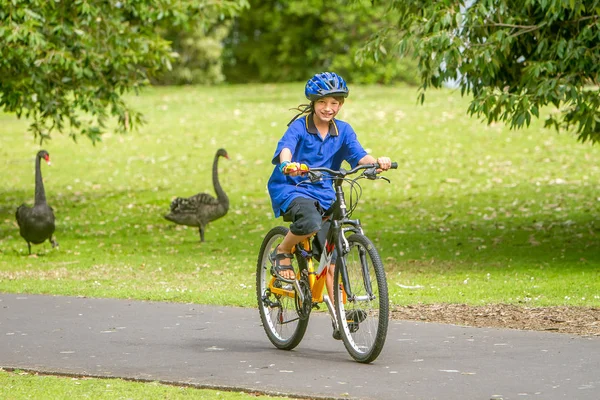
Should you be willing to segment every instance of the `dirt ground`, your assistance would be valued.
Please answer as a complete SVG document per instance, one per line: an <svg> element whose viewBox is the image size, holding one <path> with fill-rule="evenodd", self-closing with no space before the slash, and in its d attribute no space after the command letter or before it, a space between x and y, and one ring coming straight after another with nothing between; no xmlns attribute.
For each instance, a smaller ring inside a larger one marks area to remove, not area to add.
<svg viewBox="0 0 600 400"><path fill-rule="evenodd" d="M600 336L600 308L570 307L546 307L532 308L510 305L471 306L457 304L436 304L434 305L415 305L396 307L392 310L392 319L409 320L444 323L466 326L479 327L506 328L524 330L546 331L585 336Z"/></svg>

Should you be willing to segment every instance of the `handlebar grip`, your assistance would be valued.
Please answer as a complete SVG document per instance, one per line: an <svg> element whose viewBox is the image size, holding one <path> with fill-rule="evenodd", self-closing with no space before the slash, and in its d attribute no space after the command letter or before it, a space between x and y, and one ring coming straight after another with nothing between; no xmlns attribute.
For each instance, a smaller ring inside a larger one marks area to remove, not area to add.
<svg viewBox="0 0 600 400"><path fill-rule="evenodd" d="M391 165L391 169L397 169L398 167L398 163L396 162L392 162Z"/></svg>

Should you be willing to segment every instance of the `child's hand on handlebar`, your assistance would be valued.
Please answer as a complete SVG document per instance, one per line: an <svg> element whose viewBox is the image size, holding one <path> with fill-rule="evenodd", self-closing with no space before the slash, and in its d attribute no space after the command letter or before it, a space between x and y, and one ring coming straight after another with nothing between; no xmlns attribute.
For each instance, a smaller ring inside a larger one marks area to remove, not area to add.
<svg viewBox="0 0 600 400"><path fill-rule="evenodd" d="M286 175L294 176L303 175L309 171L309 167L305 164L294 162L284 161L280 166L281 172Z"/></svg>
<svg viewBox="0 0 600 400"><path fill-rule="evenodd" d="M378 163L380 168L377 171L379 172L387 170L391 168L392 167L392 163L390 158L388 157L380 157L377 159L377 163Z"/></svg>

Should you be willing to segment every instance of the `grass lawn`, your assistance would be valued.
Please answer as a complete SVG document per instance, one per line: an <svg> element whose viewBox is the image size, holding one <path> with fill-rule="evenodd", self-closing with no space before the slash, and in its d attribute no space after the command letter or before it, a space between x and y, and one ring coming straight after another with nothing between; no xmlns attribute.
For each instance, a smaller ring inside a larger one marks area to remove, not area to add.
<svg viewBox="0 0 600 400"><path fill-rule="evenodd" d="M52 166L42 165L47 197L56 214L59 250L52 250L49 243L33 247L34 255L28 256L26 242L20 237L14 214L19 203L34 203L34 157L40 146L27 131L27 123L7 114L0 117L0 292L52 294L141 299L255 307L255 263L262 236L282 220L274 220L266 190L274 149L294 112L288 109L302 103L303 84L213 87L154 88L128 100L147 117L148 123L138 132L123 136L110 134L94 146L83 138L78 145L60 133L42 146L51 154ZM375 241L385 264L393 304L436 303L600 306L599 234L600 196L598 191L600 148L577 142L574 136L543 129L543 122L534 121L528 130L512 131L500 124L491 127L466 115L467 101L451 89L428 93L425 105L416 105L416 89L403 87L355 86L339 117L353 125L364 147L374 155L387 155L399 163L399 169L386 173L393 183L363 181L363 195L354 216L362 220L367 235ZM197 230L176 225L163 219L173 198L203 192L212 193L211 168L214 154L220 146L228 150L231 160L220 159L220 180L231 201L229 214L207 226L206 243L200 243Z"/></svg>
<svg viewBox="0 0 600 400"><path fill-rule="evenodd" d="M96 379L80 377L67 377L40 375L19 371L6 372L0 369L0 398L7 400L41 399L48 400L81 399L108 400L122 399L133 400L177 400L181 399L190 400L249 400L256 399L257 395L236 392L202 389L187 386L171 386L156 382L146 383L116 379ZM259 396L260 400L283 399L288 397Z"/></svg>
<svg viewBox="0 0 600 400"><path fill-rule="evenodd" d="M34 247L34 255L28 256L26 242L20 237L13 212L21 202L33 203L35 154L40 147L28 133L26 123L6 114L0 117L0 291L127 298L234 305L254 307L255 262L262 237L271 227L284 222L273 218L266 190L274 148L293 113L287 109L302 101L302 84L281 85L174 88L154 88L129 101L147 115L148 123L138 132L125 136L109 135L95 146L83 139L78 145L59 133L42 146L51 154L52 166L41 165L48 199L56 214L59 251L52 250L48 243ZM449 302L473 304L512 303L533 305L600 305L598 217L600 209L598 182L600 177L599 148L577 142L573 136L543 129L537 120L528 130L513 132L501 125L488 126L465 115L467 101L451 90L430 92L424 106L416 105L414 88L355 87L339 117L352 123L364 146L375 155L388 155L400 163L399 169L386 173L393 183L363 181L363 195L356 213L386 262L392 301L397 304ZM228 150L231 160L220 159L220 180L232 203L228 215L208 226L205 243L200 243L197 230L173 224L163 219L173 197L213 191L210 170L215 152L220 146Z"/></svg>

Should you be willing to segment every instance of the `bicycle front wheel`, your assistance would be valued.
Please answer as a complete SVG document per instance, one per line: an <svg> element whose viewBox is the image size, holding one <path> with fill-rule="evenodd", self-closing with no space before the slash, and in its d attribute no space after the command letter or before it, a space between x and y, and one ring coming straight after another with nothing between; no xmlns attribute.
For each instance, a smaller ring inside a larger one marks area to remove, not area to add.
<svg viewBox="0 0 600 400"><path fill-rule="evenodd" d="M342 340L349 354L357 361L363 363L370 363L378 357L384 345L387 333L389 317L388 291L384 268L379 255L372 242L365 236L361 234L353 234L347 238L349 246L349 252L344 257L345 264L338 257L334 274L334 293L336 313ZM344 287L342 276L344 264L348 279L348 291Z"/></svg>
<svg viewBox="0 0 600 400"><path fill-rule="evenodd" d="M264 239L259 252L256 275L256 287L259 312L263 327L269 339L276 348L290 350L294 348L301 342L308 325L308 318L300 318L296 308L296 295L292 286L279 280L273 280L269 255L287 234L288 228L280 226L272 229L268 232ZM299 264L303 261L297 255L296 260ZM296 268L296 274L300 273Z"/></svg>

